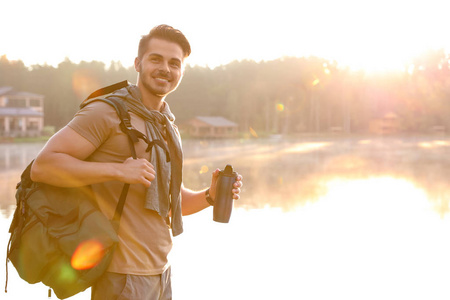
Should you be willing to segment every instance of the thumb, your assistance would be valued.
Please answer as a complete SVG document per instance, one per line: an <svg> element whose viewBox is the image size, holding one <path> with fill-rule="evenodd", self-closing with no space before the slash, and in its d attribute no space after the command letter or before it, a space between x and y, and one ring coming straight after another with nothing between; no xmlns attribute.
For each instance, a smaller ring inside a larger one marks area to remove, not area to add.
<svg viewBox="0 0 450 300"><path fill-rule="evenodd" d="M211 196L215 195L217 183L218 177L219 177L220 169L216 169L212 174L212 178L211 182L210 191Z"/></svg>

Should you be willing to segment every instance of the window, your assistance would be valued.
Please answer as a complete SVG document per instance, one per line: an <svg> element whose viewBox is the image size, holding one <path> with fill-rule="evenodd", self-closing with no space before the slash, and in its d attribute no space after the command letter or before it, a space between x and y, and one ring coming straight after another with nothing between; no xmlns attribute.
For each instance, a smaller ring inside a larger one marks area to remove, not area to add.
<svg viewBox="0 0 450 300"><path fill-rule="evenodd" d="M41 100L39 99L31 99L30 102L30 106L33 107L41 107Z"/></svg>
<svg viewBox="0 0 450 300"><path fill-rule="evenodd" d="M26 107L26 100L24 99L9 99L9 101L7 103L7 107Z"/></svg>
<svg viewBox="0 0 450 300"><path fill-rule="evenodd" d="M210 133L209 132L209 128L207 127L200 127L199 130L199 134L203 134L202 135Z"/></svg>

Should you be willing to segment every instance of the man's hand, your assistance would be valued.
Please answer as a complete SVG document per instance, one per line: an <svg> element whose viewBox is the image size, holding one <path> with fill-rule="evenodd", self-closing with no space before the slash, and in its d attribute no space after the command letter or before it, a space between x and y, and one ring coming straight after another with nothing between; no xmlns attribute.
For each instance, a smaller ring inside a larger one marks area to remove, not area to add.
<svg viewBox="0 0 450 300"><path fill-rule="evenodd" d="M205 190L199 191L193 191L184 187L183 184L181 189L182 197L182 213L184 216L196 213L210 206L210 204L206 201L205 196ZM238 174L234 183L233 184L233 199L238 200L240 197L241 188L243 184L242 181L243 176ZM211 197L215 199L216 194L216 190L217 180L219 175L220 169L216 169L212 175L212 180L209 192Z"/></svg>
<svg viewBox="0 0 450 300"><path fill-rule="evenodd" d="M240 198L241 187L243 186L243 176L239 174L238 174L236 178L236 180L233 185L233 191L232 189L233 195L233 199L237 200L241 199ZM212 180L210 188L210 195L215 201L216 190L217 186L217 182L219 175L220 169L216 169L213 173L212 176Z"/></svg>
<svg viewBox="0 0 450 300"><path fill-rule="evenodd" d="M131 157L124 161L120 169L121 174L119 179L120 181L132 184L142 184L146 187L150 187L151 183L155 178L156 173L152 164L147 160L142 158L134 159Z"/></svg>

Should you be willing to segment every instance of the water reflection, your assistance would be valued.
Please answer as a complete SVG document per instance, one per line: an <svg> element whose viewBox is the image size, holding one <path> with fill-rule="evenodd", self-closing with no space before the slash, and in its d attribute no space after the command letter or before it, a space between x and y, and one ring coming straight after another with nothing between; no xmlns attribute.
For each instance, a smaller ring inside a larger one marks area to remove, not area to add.
<svg viewBox="0 0 450 300"><path fill-rule="evenodd" d="M446 286L450 280L450 221L447 214L450 189L447 183L450 178L450 141L446 139L409 137L405 138L305 138L293 140L184 141L185 161L184 175L186 187L199 188L209 185L211 172L218 167L222 168L229 163L245 177L245 185L241 200L237 203L229 225L212 222L212 210L208 209L197 215L184 218L185 233L176 239L172 259L174 264L173 281L175 299L246 299L450 299L450 293ZM11 145L9 151L5 151L5 145L0 145L0 180L1 208L4 218L0 220L1 228L6 228L11 211L7 209L13 202L14 187L21 170L39 151L39 146ZM23 299L30 287L19 280L12 271L11 286L7 299ZM46 288L32 286L33 295L46 295ZM7 234L4 229L0 237L1 245L6 247ZM89 299L89 294L85 293L73 299Z"/></svg>
<svg viewBox="0 0 450 300"><path fill-rule="evenodd" d="M185 174L186 185L199 188L209 183L210 173L203 170L212 170L218 166L222 167L231 162L238 171L245 175L245 195L240 205L251 208L278 207L288 211L303 203L315 201L327 192L327 183L336 179L350 180L377 177L389 177L407 180L425 191L429 199L442 216L448 212L449 191L447 184L450 174L450 143L448 139L440 139L416 137L400 138L341 138L289 140L275 141L268 140L240 141L236 142L214 141L200 143L184 142L187 155Z"/></svg>
<svg viewBox="0 0 450 300"><path fill-rule="evenodd" d="M13 211L15 203L15 199L14 197L16 184L20 179L20 175L24 167L35 157L42 147L43 143L32 143L28 144L0 144L0 213L7 217L11 215Z"/></svg>

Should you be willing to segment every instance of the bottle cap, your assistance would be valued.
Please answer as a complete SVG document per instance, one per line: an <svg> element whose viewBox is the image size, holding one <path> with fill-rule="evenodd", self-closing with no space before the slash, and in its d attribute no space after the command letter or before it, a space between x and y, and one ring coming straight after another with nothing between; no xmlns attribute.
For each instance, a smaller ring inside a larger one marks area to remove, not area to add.
<svg viewBox="0 0 450 300"><path fill-rule="evenodd" d="M238 175L236 174L238 173L234 172L233 167L230 165L226 165L225 169L219 173L221 173L221 175L229 177L234 176Z"/></svg>

